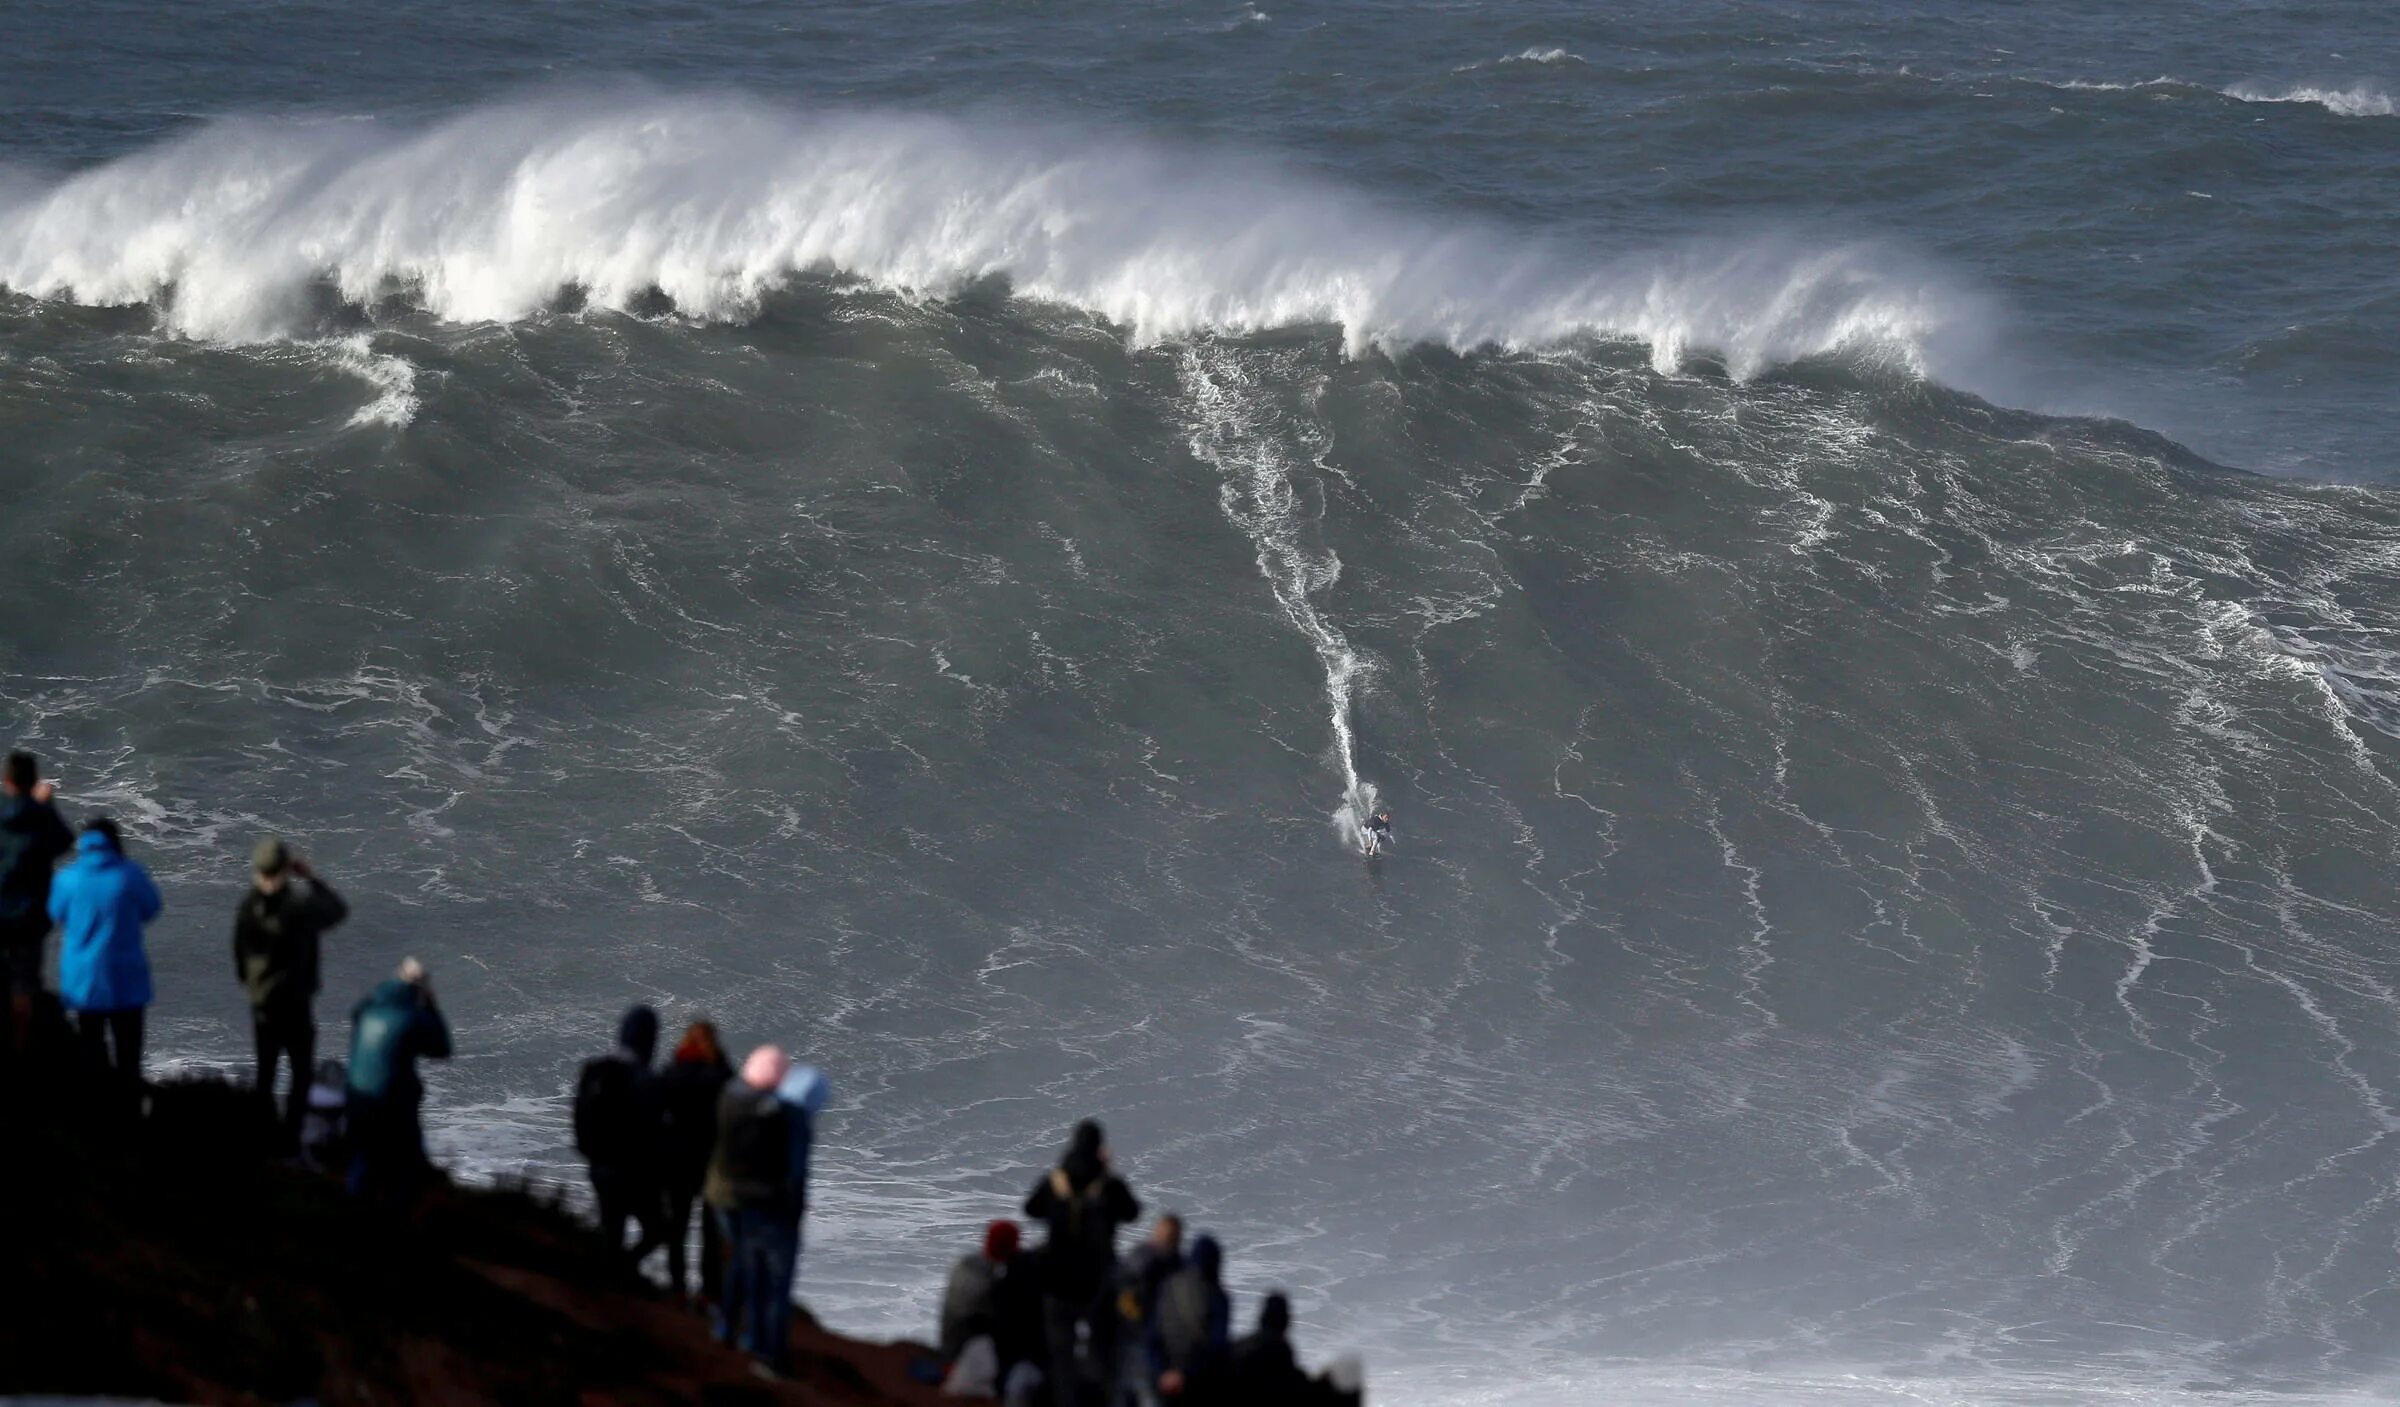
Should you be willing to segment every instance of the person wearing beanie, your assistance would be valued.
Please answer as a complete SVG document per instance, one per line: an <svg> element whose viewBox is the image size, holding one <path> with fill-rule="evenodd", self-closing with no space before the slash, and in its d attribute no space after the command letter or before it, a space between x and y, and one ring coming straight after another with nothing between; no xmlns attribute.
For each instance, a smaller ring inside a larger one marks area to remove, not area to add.
<svg viewBox="0 0 2400 1407"><path fill-rule="evenodd" d="M718 1102L733 1073L713 1024L703 1020L691 1022L658 1079L663 1183L666 1209L666 1237L670 1280L678 1297L689 1294L686 1238L716 1142ZM722 1303L723 1247L712 1220L704 1214L700 1220L699 1296L711 1307Z"/></svg>
<svg viewBox="0 0 2400 1407"><path fill-rule="evenodd" d="M993 1220L987 1227L981 1248L958 1259L946 1282L939 1323L938 1347L945 1366L957 1363L970 1340L997 1337L997 1291L1019 1249L1020 1230L1012 1220Z"/></svg>
<svg viewBox="0 0 2400 1407"><path fill-rule="evenodd" d="M572 1112L577 1150L586 1158L595 1196L599 1232L612 1253L625 1254L631 1270L664 1241L667 1233L662 1148L663 1132L656 1084L650 1067L658 1032L658 1015L647 1005L634 1005L621 1018L615 1047L581 1066ZM637 1224L637 1245L626 1253L624 1235L628 1219Z"/></svg>
<svg viewBox="0 0 2400 1407"><path fill-rule="evenodd" d="M1037 1183L1023 1206L1024 1214L1047 1224L1043 1249L1044 1321L1054 1399L1062 1407L1076 1407L1087 1380L1106 1385L1118 1370L1115 1238L1119 1227L1139 1217L1141 1206L1124 1181L1109 1170L1110 1156L1100 1124L1087 1118L1076 1125L1062 1160Z"/></svg>
<svg viewBox="0 0 2400 1407"><path fill-rule="evenodd" d="M319 987L321 936L347 918L347 903L279 838L261 839L252 852L252 880L238 905L233 932L234 975L244 985L253 1018L257 1097L274 1113L274 1086L278 1064L289 1066L290 1085L281 1109L282 1143L295 1146L305 1111L316 1038L312 1004Z"/></svg>

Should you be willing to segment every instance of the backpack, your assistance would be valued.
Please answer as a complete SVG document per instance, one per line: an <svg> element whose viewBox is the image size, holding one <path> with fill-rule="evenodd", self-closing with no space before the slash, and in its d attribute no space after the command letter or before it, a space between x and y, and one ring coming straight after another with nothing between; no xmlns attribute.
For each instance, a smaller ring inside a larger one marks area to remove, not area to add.
<svg viewBox="0 0 2400 1407"><path fill-rule="evenodd" d="M632 1061L613 1054L586 1062L581 1070L574 1107L575 1146L593 1165L618 1165L632 1161L641 1150L641 1108L639 1074Z"/></svg>
<svg viewBox="0 0 2400 1407"><path fill-rule="evenodd" d="M1115 1224L1108 1211L1110 1177L1104 1173L1078 1191L1072 1189L1064 1169L1052 1169L1048 1184L1062 1211L1053 1214L1053 1238L1070 1256L1102 1260L1113 1246Z"/></svg>

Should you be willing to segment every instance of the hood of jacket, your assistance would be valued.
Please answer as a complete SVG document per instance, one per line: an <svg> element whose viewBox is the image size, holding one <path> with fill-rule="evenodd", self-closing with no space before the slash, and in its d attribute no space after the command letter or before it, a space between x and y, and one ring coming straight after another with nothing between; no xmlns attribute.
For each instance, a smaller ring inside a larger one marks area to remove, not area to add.
<svg viewBox="0 0 2400 1407"><path fill-rule="evenodd" d="M625 1012L618 1029L618 1045L635 1055L638 1064L646 1067L654 1056L659 1026L657 1014L650 1006L637 1004Z"/></svg>
<svg viewBox="0 0 2400 1407"><path fill-rule="evenodd" d="M1104 1132L1096 1120L1087 1119L1078 1123L1072 1133L1069 1147L1059 1165L1071 1188L1079 1190L1089 1186L1107 1171L1101 1154L1106 1142Z"/></svg>

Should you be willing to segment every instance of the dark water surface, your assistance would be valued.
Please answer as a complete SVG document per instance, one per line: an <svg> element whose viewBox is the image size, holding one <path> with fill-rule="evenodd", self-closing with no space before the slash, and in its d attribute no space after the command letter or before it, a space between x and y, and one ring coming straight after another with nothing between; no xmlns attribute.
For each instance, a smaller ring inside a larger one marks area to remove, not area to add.
<svg viewBox="0 0 2400 1407"><path fill-rule="evenodd" d="M249 1039L225 951L241 856L259 831L300 834L360 909L332 946L326 1016L406 951L426 956L463 1039L433 1087L442 1150L471 1170L571 1174L562 1087L630 998L793 1044L835 1075L802 1296L838 1328L922 1332L942 1266L1020 1191L1073 1116L1104 1113L1136 1187L1224 1235L1245 1320L1269 1284L1295 1290L1306 1349L1362 1348L1385 1401L2068 1403L2375 1400L2396 1378L2400 794L2400 464L2400 34L2378 6L2083 7L1215 5L152 7L14 0L0 67L0 718L52 761L73 806L120 813L169 892L153 941L162 1062L236 1062ZM1398 808L1401 845L1369 867L1344 829L1370 795Z"/></svg>

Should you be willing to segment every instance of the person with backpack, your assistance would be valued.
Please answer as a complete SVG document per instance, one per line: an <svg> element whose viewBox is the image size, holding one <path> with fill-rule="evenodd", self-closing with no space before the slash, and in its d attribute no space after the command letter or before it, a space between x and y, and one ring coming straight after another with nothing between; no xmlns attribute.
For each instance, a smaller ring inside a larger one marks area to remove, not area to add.
<svg viewBox="0 0 2400 1407"><path fill-rule="evenodd" d="M412 1196L427 1165L421 1125L422 1084L416 1067L419 1059L447 1059L452 1053L451 1031L436 1001L424 965L413 957L403 960L396 977L381 984L355 1006L345 1102L352 1145L350 1194L386 1205L402 1205Z"/></svg>
<svg viewBox="0 0 2400 1407"><path fill-rule="evenodd" d="M658 1079L666 1236L670 1279L678 1297L689 1294L687 1237L716 1140L716 1105L733 1074L712 1023L702 1020L690 1024ZM723 1243L709 1217L703 1214L700 1227L699 1295L704 1304L722 1305Z"/></svg>
<svg viewBox="0 0 2400 1407"><path fill-rule="evenodd" d="M1119 1227L1139 1217L1141 1206L1124 1181L1109 1170L1110 1157L1100 1124L1087 1118L1075 1127L1065 1156L1036 1185L1024 1204L1024 1214L1048 1226L1043 1250L1045 1331L1049 1350L1049 1374L1057 1407L1076 1407L1088 1379L1105 1384L1116 1376L1115 1238Z"/></svg>
<svg viewBox="0 0 2400 1407"><path fill-rule="evenodd" d="M32 1048L36 1000L43 986L44 945L53 923L48 903L57 862L75 848L76 839L54 804L55 786L40 777L39 762L30 752L12 750L0 770L0 982L5 988L9 1054L22 1059Z"/></svg>
<svg viewBox="0 0 2400 1407"><path fill-rule="evenodd" d="M576 1148L586 1159L596 1201L598 1229L612 1254L626 1254L633 1269L666 1237L665 1192L662 1177L662 1122L650 1062L656 1046L658 1017L648 1005L634 1005L621 1018L616 1045L608 1053L585 1062L580 1069L572 1113ZM624 1239L628 1219L637 1224L637 1244L627 1254Z"/></svg>
<svg viewBox="0 0 2400 1407"><path fill-rule="evenodd" d="M816 1119L830 1092L823 1075L811 1067L794 1065L779 1047L764 1044L753 1051L719 1099L716 1143L702 1192L726 1245L724 1341L744 1348L775 1374L789 1373L791 1314Z"/></svg>
<svg viewBox="0 0 2400 1407"><path fill-rule="evenodd" d="M90 1063L114 1076L127 1089L139 1088L145 1010L155 997L142 929L161 912L164 902L146 870L124 854L119 827L103 816L89 821L77 842L76 859L53 879L47 913L61 927L60 998L74 1018Z"/></svg>
<svg viewBox="0 0 2400 1407"><path fill-rule="evenodd" d="M1205 1233L1195 1239L1188 1263L1162 1283L1146 1341L1149 1366L1159 1397L1169 1403L1202 1404L1219 1401L1224 1385L1223 1375L1230 1334L1230 1304L1221 1284L1222 1254L1218 1241Z"/></svg>
<svg viewBox="0 0 2400 1407"><path fill-rule="evenodd" d="M319 986L321 935L347 918L348 906L282 839L267 838L253 848L253 882L241 901L234 921L233 952L236 977L244 986L252 1009L258 1098L273 1112L275 1078L279 1062L289 1065L290 1085L282 1110L281 1136L286 1146L296 1146L307 1102L315 1048L313 1001Z"/></svg>

